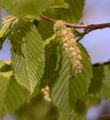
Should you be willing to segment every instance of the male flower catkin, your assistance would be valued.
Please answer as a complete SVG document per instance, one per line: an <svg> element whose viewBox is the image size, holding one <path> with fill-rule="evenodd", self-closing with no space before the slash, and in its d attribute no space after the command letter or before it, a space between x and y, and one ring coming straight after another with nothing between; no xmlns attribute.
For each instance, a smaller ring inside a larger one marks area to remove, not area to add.
<svg viewBox="0 0 110 120"><path fill-rule="evenodd" d="M72 68L75 72L76 73L80 73L82 69L81 58L82 60L81 52L77 45L76 39L74 34L70 28L66 26L64 21L63 20L59 20L55 23L54 27L54 31L59 39L60 39L60 43L61 45L65 50L72 66Z"/></svg>

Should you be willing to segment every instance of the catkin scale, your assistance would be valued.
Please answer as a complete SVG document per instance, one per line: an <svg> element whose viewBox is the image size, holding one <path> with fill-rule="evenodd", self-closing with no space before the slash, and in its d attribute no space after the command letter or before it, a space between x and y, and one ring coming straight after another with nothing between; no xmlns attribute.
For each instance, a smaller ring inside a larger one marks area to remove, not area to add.
<svg viewBox="0 0 110 120"><path fill-rule="evenodd" d="M78 46L77 45L76 39L74 34L71 30L71 29L66 26L64 21L60 20L59 20L55 23L54 28L54 30L57 36L60 40L60 43L61 45L65 50L71 63L72 67L72 68L75 72L76 73L80 73L82 69L81 58L82 60L81 52Z"/></svg>

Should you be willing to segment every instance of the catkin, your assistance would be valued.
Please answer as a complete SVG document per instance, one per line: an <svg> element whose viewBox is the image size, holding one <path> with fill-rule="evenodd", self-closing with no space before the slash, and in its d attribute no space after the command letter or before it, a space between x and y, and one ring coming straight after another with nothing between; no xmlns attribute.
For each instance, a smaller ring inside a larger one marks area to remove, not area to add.
<svg viewBox="0 0 110 120"><path fill-rule="evenodd" d="M61 47L62 45L65 50L67 54L69 59L72 66L72 68L75 72L76 73L80 73L82 69L81 58L82 60L81 52L78 46L77 45L76 38L74 34L70 28L66 26L64 21L60 20L59 20L55 23L54 27L54 31L59 39L60 39L60 41Z"/></svg>
<svg viewBox="0 0 110 120"><path fill-rule="evenodd" d="M45 86L45 87L41 89L41 91L45 100L48 100L46 101L51 102L50 93L50 89L48 85Z"/></svg>

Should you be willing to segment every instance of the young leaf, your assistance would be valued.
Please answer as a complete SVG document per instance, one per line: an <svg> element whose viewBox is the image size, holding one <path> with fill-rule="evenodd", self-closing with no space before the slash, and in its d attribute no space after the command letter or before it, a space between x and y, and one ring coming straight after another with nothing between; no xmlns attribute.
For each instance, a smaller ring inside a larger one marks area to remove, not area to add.
<svg viewBox="0 0 110 120"><path fill-rule="evenodd" d="M12 46L12 59L14 63L13 64L14 69L14 73L19 84L25 87L32 93L34 90L35 86L36 86L40 84L40 80L42 76L44 67L44 44L42 39L35 26L31 23L28 23L26 24L14 31L13 32L12 36L10 37Z"/></svg>
<svg viewBox="0 0 110 120"><path fill-rule="evenodd" d="M41 13L45 11L47 9L52 8L67 7L67 5L66 3L65 5L63 0L60 0L62 1L61 3L59 2L59 5L58 2L59 0L47 0L49 1L41 0L2 0L1 2L1 6L7 10L12 14L19 17L30 16L37 16L35 17L39 18ZM63 2L63 5L60 4L62 4Z"/></svg>
<svg viewBox="0 0 110 120"><path fill-rule="evenodd" d="M10 61L0 61L0 116L10 112L13 112L21 106L26 100L26 98L27 100L29 96L29 92L26 89L19 85L13 76L11 65L9 65ZM8 69L8 71L5 71L7 70L2 68L7 68L7 65L10 70Z"/></svg>
<svg viewBox="0 0 110 120"><path fill-rule="evenodd" d="M52 36L45 40L45 46L49 44L50 42L56 38L56 34L53 34Z"/></svg>
<svg viewBox="0 0 110 120"><path fill-rule="evenodd" d="M67 113L74 109L75 102L83 96L87 90L89 86L91 77L92 77L92 73L91 64L88 56L87 53L84 48L80 45L79 46L79 47L81 51L82 57L82 61L81 61L83 68L82 67L82 72L77 74L76 76L73 75L69 60L65 52L62 49L62 61L60 66L61 68L57 74L56 82L54 84L52 89L52 93L51 94L54 105L55 105L60 109L67 112ZM53 81L55 81L54 79Z"/></svg>
<svg viewBox="0 0 110 120"><path fill-rule="evenodd" d="M110 63L107 63L107 64L95 66L93 66L93 77L91 81L91 83L89 89L89 94L97 97L102 98L100 99L109 98L110 96L110 95L108 91L110 90Z"/></svg>
<svg viewBox="0 0 110 120"><path fill-rule="evenodd" d="M40 15L43 10L49 7L49 5L53 3L54 0L48 0L48 2L46 1L45 3L45 0L30 0L32 1L28 0L18 0L20 1L16 0L2 0L1 2L1 6L5 8L7 10L12 14L20 17L21 15L22 17L28 15L33 15L37 16Z"/></svg>
<svg viewBox="0 0 110 120"><path fill-rule="evenodd" d="M9 33L12 29L11 28L14 21L15 20L17 20L13 17L11 18L10 16L10 19L6 20L4 20L4 24L1 29L0 32L0 49L2 49L2 46L5 40L8 36Z"/></svg>
<svg viewBox="0 0 110 120"><path fill-rule="evenodd" d="M63 0L55 0L54 4L49 8L68 8L70 6Z"/></svg>

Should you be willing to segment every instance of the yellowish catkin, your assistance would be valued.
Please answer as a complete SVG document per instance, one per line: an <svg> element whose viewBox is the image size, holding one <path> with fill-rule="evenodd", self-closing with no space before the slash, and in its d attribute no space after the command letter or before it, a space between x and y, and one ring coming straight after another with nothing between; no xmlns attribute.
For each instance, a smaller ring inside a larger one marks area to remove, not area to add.
<svg viewBox="0 0 110 120"><path fill-rule="evenodd" d="M48 85L45 86L45 87L41 89L41 93L42 93L45 100L49 102L51 102L50 91L50 89Z"/></svg>
<svg viewBox="0 0 110 120"><path fill-rule="evenodd" d="M81 58L82 60L81 52L78 46L77 45L76 38L74 34L70 28L66 26L64 21L63 20L59 20L55 23L54 27L54 31L59 39L60 39L60 44L62 45L66 52L72 65L72 67L75 72L76 73L80 73L82 69Z"/></svg>

